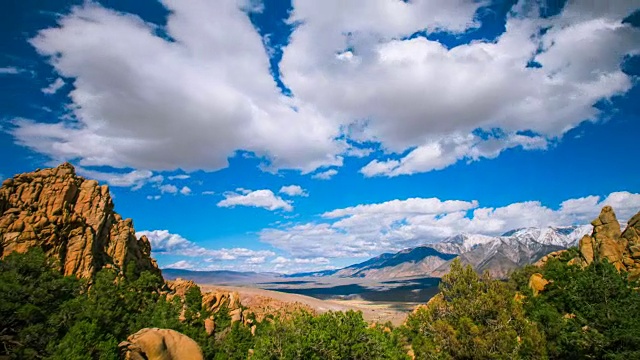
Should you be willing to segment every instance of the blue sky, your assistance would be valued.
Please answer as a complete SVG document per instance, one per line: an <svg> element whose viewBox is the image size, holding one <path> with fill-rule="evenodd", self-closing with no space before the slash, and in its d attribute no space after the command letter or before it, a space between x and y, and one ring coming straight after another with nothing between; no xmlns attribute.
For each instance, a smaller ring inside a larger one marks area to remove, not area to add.
<svg viewBox="0 0 640 360"><path fill-rule="evenodd" d="M159 265L196 269L225 269L291 272L342 266L385 252L436 241L462 232L496 235L518 227L588 223L604 204L612 204L622 219L640 210L640 169L637 164L637 135L640 131L640 17L638 0L607 2L573 1L419 1L373 0L364 7L358 1L115 1L17 2L3 3L0 64L0 142L2 178L69 160L80 174L110 184L118 212L135 220L136 229L150 238Z"/></svg>

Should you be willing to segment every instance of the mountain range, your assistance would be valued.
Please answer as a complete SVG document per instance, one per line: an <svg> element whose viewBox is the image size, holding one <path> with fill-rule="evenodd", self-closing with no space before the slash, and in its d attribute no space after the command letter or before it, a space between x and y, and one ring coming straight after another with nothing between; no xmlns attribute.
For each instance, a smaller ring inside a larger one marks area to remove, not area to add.
<svg viewBox="0 0 640 360"><path fill-rule="evenodd" d="M580 238L592 231L592 225L578 225L574 226L514 229L499 236L490 236L475 234L460 234L438 242L403 250L396 253L385 253L363 262L340 269L293 274L285 277L320 277L361 278L377 280L418 277L440 277L447 273L451 261L458 256L464 264L469 264L479 272L489 271L492 276L498 278L506 277L508 273L519 267L533 263L549 253L576 245Z"/></svg>

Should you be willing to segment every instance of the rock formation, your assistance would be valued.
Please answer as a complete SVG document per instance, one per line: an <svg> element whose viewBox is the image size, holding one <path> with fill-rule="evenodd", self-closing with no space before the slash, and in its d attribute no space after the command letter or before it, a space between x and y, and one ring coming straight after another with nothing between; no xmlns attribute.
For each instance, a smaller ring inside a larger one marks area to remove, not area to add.
<svg viewBox="0 0 640 360"><path fill-rule="evenodd" d="M167 300L171 300L173 297L177 296L181 298L184 298L186 294L191 288L198 287L196 283L190 280L186 280L181 278L177 278L177 279L170 281L165 282L167 286L171 292L167 294Z"/></svg>
<svg viewBox="0 0 640 360"><path fill-rule="evenodd" d="M147 270L160 274L157 264L150 256L150 243L146 237L136 238L132 220L123 218L113 211L114 206L107 185L99 185L97 181L76 176L74 167L69 162L56 167L18 175L3 182L0 191L0 259L13 251L24 252L33 247L41 247L47 255L58 263L64 275L74 275L84 278L91 278L103 267L113 267L122 273L130 264L134 264L136 272Z"/></svg>
<svg viewBox="0 0 640 360"><path fill-rule="evenodd" d="M539 273L535 273L531 275L528 286L532 289L533 295L536 296L542 291L545 289L546 285L548 285L549 281L544 278L542 274Z"/></svg>
<svg viewBox="0 0 640 360"><path fill-rule="evenodd" d="M240 295L234 291L233 292L219 290L202 293L202 307L213 314L218 312L222 309L227 309L232 323L241 322L245 325L250 325L248 316L249 312L245 310L240 301ZM175 297L180 297L183 302L187 292L192 288L200 288L194 281L178 278L171 281L166 281L166 285L170 291L166 294L168 301ZM215 324L213 315L204 320L205 331L210 336L214 334L215 330ZM185 321L184 314L186 309L184 307L180 320Z"/></svg>
<svg viewBox="0 0 640 360"><path fill-rule="evenodd" d="M633 216L629 221L625 230L621 232L620 225L613 210L610 206L605 206L601 211L600 215L591 223L593 226L593 231L591 235L585 235L579 242L578 247L579 255L575 258L569 261L570 264L576 264L582 266L587 266L593 262L606 260L615 266L618 271L623 271L628 272L630 280L636 280L640 279L640 212ZM567 251L565 250L549 254L534 265L539 266L544 265L549 259L559 257Z"/></svg>
<svg viewBox="0 0 640 360"><path fill-rule="evenodd" d="M586 266L595 261L601 261L606 260L612 264L620 271L625 271L629 273L629 279L636 280L640 278L640 212L631 218L628 223L627 227L622 233L613 209L609 206L605 206L598 217L592 223L594 229L591 236L586 235L580 240L579 247L580 257L571 261Z"/></svg>
<svg viewBox="0 0 640 360"><path fill-rule="evenodd" d="M196 342L187 336L176 331L168 329L150 328L145 328L130 336L127 340L120 343L119 346L125 360L204 360L202 352L200 348Z"/></svg>

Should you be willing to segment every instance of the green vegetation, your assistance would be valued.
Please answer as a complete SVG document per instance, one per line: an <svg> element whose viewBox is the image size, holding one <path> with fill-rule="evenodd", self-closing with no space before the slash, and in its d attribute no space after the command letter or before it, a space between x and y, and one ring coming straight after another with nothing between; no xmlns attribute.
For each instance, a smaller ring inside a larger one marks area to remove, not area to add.
<svg viewBox="0 0 640 360"><path fill-rule="evenodd" d="M404 326L394 329L390 326L369 326L358 312L331 312L316 316L302 311L283 318L270 318L257 324L255 335L247 327L237 323L232 325L226 308L214 314L217 334L208 337L204 329L204 319L211 315L202 306L200 289L193 288L185 295L184 321L178 320L184 307L178 298L168 301L158 290L162 284L162 279L148 273L137 274L128 270L123 278L110 269L101 270L91 283L71 277L64 277L52 267L41 250L35 249L23 254L12 254L0 261L0 358L25 359L119 359L117 344L144 327L170 328L185 334L199 343L207 359L247 359L249 352L252 359L407 359L409 350L420 359L640 359L640 295L637 283L630 282L609 263L595 263L584 269L566 263L566 259L552 259L542 268L526 267L514 273L507 282L493 280L455 262L440 286L441 293L427 305L412 313ZM528 286L530 275L538 272L551 281L540 295L534 297Z"/></svg>
<svg viewBox="0 0 640 360"><path fill-rule="evenodd" d="M546 336L549 357L553 359L640 359L640 299L639 284L626 280L626 273L619 274L613 265L606 262L595 262L583 270L579 267L568 265L564 261L552 260L542 269L524 268L512 276L514 287L527 295L525 310L530 320L536 322ZM524 278L533 272L539 272L552 281L539 296L533 297Z"/></svg>
<svg viewBox="0 0 640 360"><path fill-rule="evenodd" d="M429 307L422 307L409 317L406 324L408 336L418 358L455 359L545 359L545 340L536 325L528 320L525 316L522 304L505 283L491 279L486 275L480 278L470 266L464 267L458 261L453 261L450 273L443 277L440 287L441 292L432 301Z"/></svg>
<svg viewBox="0 0 640 360"><path fill-rule="evenodd" d="M406 351L402 349L397 334L392 332L385 332L384 326L369 327L362 317L360 312L349 311L345 312L330 312L317 316L303 312L293 315L289 320L276 320L272 325L265 328L256 338L254 359L328 359L407 359Z"/></svg>

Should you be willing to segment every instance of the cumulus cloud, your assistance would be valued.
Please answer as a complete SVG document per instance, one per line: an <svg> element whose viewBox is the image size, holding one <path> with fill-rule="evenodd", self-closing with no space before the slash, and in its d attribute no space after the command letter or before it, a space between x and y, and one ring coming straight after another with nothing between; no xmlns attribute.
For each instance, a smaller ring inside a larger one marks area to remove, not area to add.
<svg viewBox="0 0 640 360"><path fill-rule="evenodd" d="M290 196L300 196L307 197L308 195L304 189L298 185L290 185L288 186L283 186L279 191L279 193L283 193Z"/></svg>
<svg viewBox="0 0 640 360"><path fill-rule="evenodd" d="M165 30L174 42L157 36L157 27L133 15L116 12L90 2L72 9L71 13L60 18L58 26L43 30L30 42L40 54L47 57L58 73L74 80L75 89L70 92L74 120L55 123L16 122L13 134L21 144L57 159L78 159L83 166L102 165L160 170L187 169L216 170L228 166L227 159L239 150L246 150L266 159L266 168L289 168L309 172L320 166L340 165L342 161L338 155L347 147L335 139L339 134L339 128L310 105L282 95L270 73L268 58L261 39L246 14L243 1L212 2L200 0L189 2L166 0L162 3L170 12ZM106 42L118 46L103 46Z"/></svg>
<svg viewBox="0 0 640 360"><path fill-rule="evenodd" d="M640 209L640 194L627 192L613 192L606 197L594 196L565 200L555 210L537 201L520 202L497 208L481 207L477 201L442 200L435 198L414 198L403 200L395 200L374 204L366 204L334 210L321 214L325 221L299 224L292 224L277 228L264 229L260 233L260 240L300 258L325 257L329 258L364 257L387 251L396 251L409 247L437 241L462 233L498 235L510 230L525 227L563 226L577 224L586 224L596 217L603 206L612 205L621 221L628 219Z"/></svg>
<svg viewBox="0 0 640 360"><path fill-rule="evenodd" d="M322 180L328 180L338 173L338 171L334 169L328 169L330 170L323 171L312 175L312 178Z"/></svg>
<svg viewBox="0 0 640 360"><path fill-rule="evenodd" d="M300 272L315 271L331 269L336 267L329 265L331 261L325 257L303 258L288 258L281 256L279 256L270 261L274 270L281 272L288 273Z"/></svg>
<svg viewBox="0 0 640 360"><path fill-rule="evenodd" d="M504 150L516 147L527 149L544 149L548 141L558 138L584 120L597 121L600 112L592 106L598 101L628 91L632 85L631 78L619 69L622 58L640 52L640 30L620 21L638 6L633 0L616 1L616 6L598 2L570 1L559 15L551 18L538 18L536 9L527 10L523 0L508 17L505 32L495 41L476 41L451 48L424 37L405 38L427 26L427 30L462 31L474 26L474 14L481 2L463 1L436 2L430 1L395 2L374 0L364 13L357 1L296 1L290 21L300 22L284 52L280 68L283 79L298 99L315 105L324 112L348 119L367 119L359 126L353 126L348 134L352 139L377 142L389 153L408 154L398 160L397 156L373 160L361 170L367 176L394 176L440 169L462 160L471 161L498 156ZM476 129L501 129L498 136L477 136ZM537 135L524 136L522 131Z"/></svg>
<svg viewBox="0 0 640 360"><path fill-rule="evenodd" d="M200 246L195 243L190 241L178 234L171 233L167 230L146 230L137 232L136 237L146 236L149 240L151 244L151 249L154 254L171 255L177 255L193 257L206 257L205 261L210 262L221 260L235 260L241 258L264 257L270 257L276 254L268 250L252 250L244 248L236 248L208 249Z"/></svg>
<svg viewBox="0 0 640 360"><path fill-rule="evenodd" d="M475 161L485 158L489 159L497 157L504 150L515 147L520 147L527 150L536 149L546 149L548 140L539 136L527 136L515 134L498 137L493 136L488 139L483 139L479 136L472 134L465 135L458 134L446 136L438 140L426 143L415 148L399 160L389 160L383 161L373 160L359 171L367 177L383 175L390 177L442 169L461 160Z"/></svg>
<svg viewBox="0 0 640 360"><path fill-rule="evenodd" d="M271 263L278 264L284 264L290 262L290 260L284 257L280 256L278 256L278 257L272 260Z"/></svg>
<svg viewBox="0 0 640 360"><path fill-rule="evenodd" d="M108 172L96 171L80 167L76 167L76 171L81 175L86 177L100 181L103 181L112 186L119 187L130 187L134 190L138 190L148 183L153 183L157 184L163 182L163 177L160 175L154 175L153 171L145 170L134 170L128 173Z"/></svg>
<svg viewBox="0 0 640 360"><path fill-rule="evenodd" d="M162 184L164 185L160 185L158 188L162 194L167 193L171 194L175 194L178 192L178 188L174 185L170 184Z"/></svg>
<svg viewBox="0 0 640 360"><path fill-rule="evenodd" d="M241 149L265 160L264 170L297 169L306 174L323 167L343 165L343 156L368 156L372 149L350 147L350 141L375 144L387 155L373 160L361 170L365 176L394 176L440 169L457 162L493 158L509 148L542 149L585 120L598 121L600 114L593 104L630 90L633 80L619 68L623 57L640 53L640 30L620 21L637 7L636 0L620 0L615 2L569 1L559 15L542 19L530 3L522 0L506 18L506 31L496 39L478 40L451 48L413 33L425 32L468 33L479 25L476 14L488 2L468 0L436 1L421 0L409 1L372 0L364 10L359 0L295 1L288 22L297 24L284 51L279 71L292 96L283 96L270 73L268 53L261 38L247 17L246 9L257 9L247 0L211 2L163 0L169 14L165 31L175 42L157 36L157 27L129 14L112 11L90 2L61 17L58 26L40 31L30 42L61 76L74 79L71 93L73 119L48 124L16 119L11 130L18 143L56 159L78 159L80 164L156 170L193 169L215 170L228 166L227 159ZM477 129L489 132L499 128L498 136L478 136ZM337 172L333 169L315 175L323 180ZM15 68L2 68L1 73L15 73Z"/></svg>
<svg viewBox="0 0 640 360"><path fill-rule="evenodd" d="M161 195L149 195L145 198L148 200L159 200L161 197Z"/></svg>
<svg viewBox="0 0 640 360"><path fill-rule="evenodd" d="M259 257L252 257L245 260L245 263L248 264L254 264L252 265L262 264L266 262L266 258L263 256Z"/></svg>
<svg viewBox="0 0 640 360"><path fill-rule="evenodd" d="M171 180L185 180L190 178L190 175L184 174L180 174L178 175L168 176L168 179Z"/></svg>
<svg viewBox="0 0 640 360"><path fill-rule="evenodd" d="M196 267L196 264L194 264L190 262L185 260L181 260L163 267L165 268L172 269L176 269L187 270L192 269Z"/></svg>
<svg viewBox="0 0 640 360"><path fill-rule="evenodd" d="M65 84L65 83L61 78L57 78L56 80L47 87L42 89L42 92L47 95L52 95L58 92Z"/></svg>
<svg viewBox="0 0 640 360"><path fill-rule="evenodd" d="M190 195L192 191L191 190L189 187L185 186L180 189L180 193L183 195Z"/></svg>
<svg viewBox="0 0 640 360"><path fill-rule="evenodd" d="M228 192L224 194L225 199L218 202L217 207L226 207L245 206L262 208L272 211L281 209L285 211L292 211L293 207L289 201L284 200L276 195L270 190L265 189L252 191L243 189L240 189L241 192Z"/></svg>

